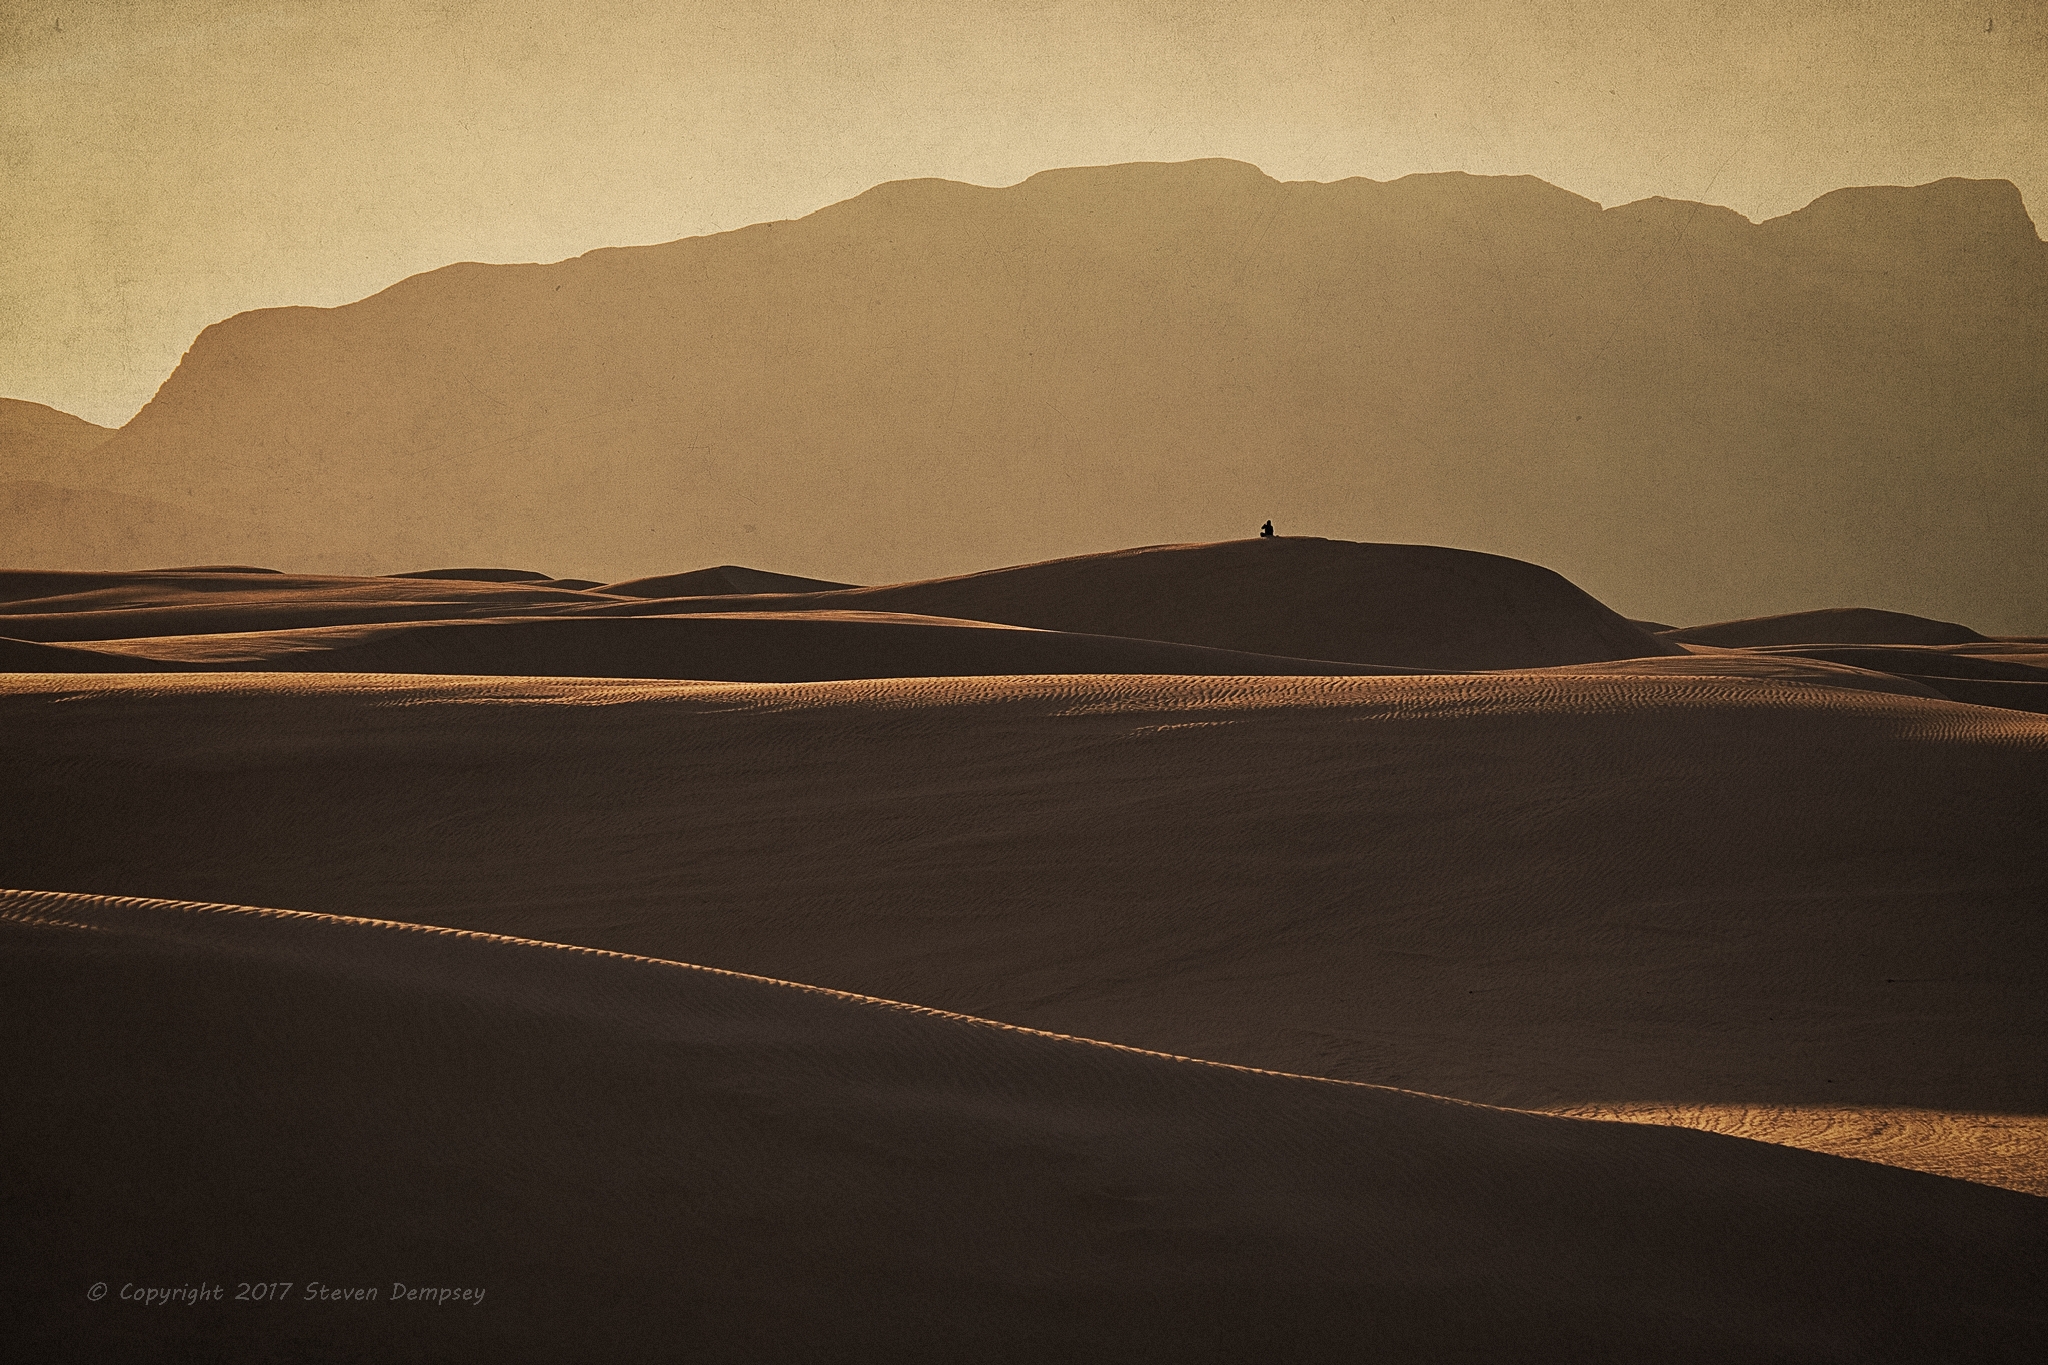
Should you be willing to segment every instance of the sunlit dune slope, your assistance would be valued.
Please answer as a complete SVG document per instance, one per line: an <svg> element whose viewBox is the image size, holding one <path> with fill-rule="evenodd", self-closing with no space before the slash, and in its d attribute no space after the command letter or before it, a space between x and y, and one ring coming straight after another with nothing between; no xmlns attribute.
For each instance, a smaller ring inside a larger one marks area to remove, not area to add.
<svg viewBox="0 0 2048 1365"><path fill-rule="evenodd" d="M1978 1186L1682 1130L1540 1118L1365 1087L1222 1068L668 963L320 916L6 892L0 895L0 1009L9 1038L7 1203L39 1255L20 1269L12 1344L48 1360L201 1353L212 1359L615 1360L681 1353L690 1360L1134 1361L1606 1359L2025 1360L2048 1344L2048 1319L2034 1290L2048 1270L2048 1202ZM85 1300L86 1285L185 1284L199 1278L345 1286L482 1288L484 1309L399 1303L136 1306Z"/></svg>
<svg viewBox="0 0 2048 1365"><path fill-rule="evenodd" d="M1330 675L1401 671L1361 665L1285 658L1153 641L1065 633L926 617L863 612L795 612L661 617L506 619L329 627L312 629L97 642L91 649L0 641L0 667L57 671L238 670L610 677L775 682L871 678L1022 674Z"/></svg>
<svg viewBox="0 0 2048 1365"><path fill-rule="evenodd" d="M166 570L123 573L0 572L0 637L36 641L97 641L149 636L190 635L372 623L573 612L589 607L594 599L584 592L525 582L508 583L426 579L305 576L212 569Z"/></svg>
<svg viewBox="0 0 2048 1365"><path fill-rule="evenodd" d="M1012 567L948 579L776 598L752 596L743 604L695 609L847 609L915 613L1087 633L1156 639L1275 655L1445 670L1532 667L1679 653L1680 649L1636 627L1554 572L1521 561L1453 549L1288 537L1186 545L1155 546ZM637 591L627 583L605 591Z"/></svg>
<svg viewBox="0 0 2048 1365"><path fill-rule="evenodd" d="M1435 670L1534 667L1684 652L1622 618L1555 573L1521 561L1443 548L1287 538L1135 549L1007 568L961 578L867 588L767 593L768 585L812 582L730 566L591 591L561 589L513 570L438 570L435 577L354 578L163 571L131 574L0 573L0 638L48 642L85 642L495 616L667 616L687 613L846 612L934 617L1189 645L1270 656ZM564 640L624 638L624 628L610 635L586 629L557 631ZM1079 667L1021 665L995 671L1087 671ZM520 671L585 673L571 661ZM653 591L688 590L701 596L646 596Z"/></svg>
<svg viewBox="0 0 2048 1365"><path fill-rule="evenodd" d="M186 670L158 662L120 654L99 652L85 647L0 638L0 672L97 673L130 673Z"/></svg>
<svg viewBox="0 0 2048 1365"><path fill-rule="evenodd" d="M1560 1105L1552 1111L1580 1117L1687 1127L1913 1169L2048 1197L2048 1114L1990 1114L1930 1110L1893 1106L1680 1104Z"/></svg>
<svg viewBox="0 0 2048 1365"><path fill-rule="evenodd" d="M1750 657L1792 658L1881 671L1901 679L1909 679L1955 701L2048 713L2048 660L2038 648L2010 647L2006 642L1984 641L1955 645L1790 645L1754 652Z"/></svg>
<svg viewBox="0 0 2048 1365"><path fill-rule="evenodd" d="M1571 671L1794 679L1943 698L1964 703L2048 714L2048 650L2028 641L1990 640L1961 645L1850 645L1806 644L1740 649L1690 645L1685 656L1579 666Z"/></svg>
<svg viewBox="0 0 2048 1365"><path fill-rule="evenodd" d="M2048 806L2048 721L2020 713L1783 679L1538 673L1450 677L1278 678L997 678L739 686L289 675L15 676L0 682L0 885L284 906L488 930L734 968L1176 1053L1521 1105L1591 1101L1876 1104L1961 1112L2046 1113L2048 935L2038 813Z"/></svg>
<svg viewBox="0 0 2048 1365"><path fill-rule="evenodd" d="M1947 694L1921 680L1869 667L1811 657L1806 654L1740 650L1713 650L1679 655L1568 666L1545 671L1561 675L1582 675L1716 678L1738 685L1741 681L1798 682L1947 700Z"/></svg>

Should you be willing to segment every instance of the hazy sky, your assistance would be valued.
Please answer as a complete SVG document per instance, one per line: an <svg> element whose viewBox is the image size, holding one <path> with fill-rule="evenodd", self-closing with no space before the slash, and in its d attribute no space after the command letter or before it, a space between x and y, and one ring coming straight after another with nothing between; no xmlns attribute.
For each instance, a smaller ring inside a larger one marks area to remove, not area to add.
<svg viewBox="0 0 2048 1365"><path fill-rule="evenodd" d="M802 214L885 180L926 175L1005 185L1052 166L1230 155L1284 179L1386 178L1432 170L1534 174L1609 205L1657 194L1729 205L1756 219L1786 212L1844 184L1912 184L1952 175L2014 179L2039 219L2048 200L2048 4L1870 0L1352 3L1146 3L952 0L948 3L690 3L685 0L0 0L0 391L117 425L144 403L204 325L249 307L346 302L450 261L552 261L599 246L656 242Z"/></svg>

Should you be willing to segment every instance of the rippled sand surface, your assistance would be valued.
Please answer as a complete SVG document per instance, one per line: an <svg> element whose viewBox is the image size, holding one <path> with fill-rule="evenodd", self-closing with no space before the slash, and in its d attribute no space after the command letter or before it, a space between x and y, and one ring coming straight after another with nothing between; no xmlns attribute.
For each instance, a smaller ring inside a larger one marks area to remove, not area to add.
<svg viewBox="0 0 2048 1365"><path fill-rule="evenodd" d="M1923 678L1795 652L1724 648L1503 672L1207 675L1223 645L1086 641L983 623L698 611L495 630L502 616L406 617L471 590L427 581L393 597L292 584L266 630L137 637L139 602L116 592L96 642L144 667L151 649L219 669L245 652L398 648L417 669L473 626L512 653L593 628L663 649L732 647L735 671L832 639L838 681L268 671L0 674L0 972L7 1092L0 1197L35 1256L18 1288L36 1358L715 1360L2016 1360L2048 1355L2048 1199L2045 1187L2048 717L1956 700L1924 653ZM494 1296L465 1316L337 1316L321 1302L148 1314L85 1289L263 1278L335 1285L454 1284ZM1013 648L1101 649L1117 665L1191 671L897 676L911 635L969 669ZM55 610L10 658L93 647ZM582 590L523 586L544 614Z"/></svg>
<svg viewBox="0 0 2048 1365"><path fill-rule="evenodd" d="M1780 1144L2048 1196L2048 1115L1959 1113L1922 1109L1855 1107L1624 1104L1559 1106L1547 1111L1582 1118L1683 1127Z"/></svg>

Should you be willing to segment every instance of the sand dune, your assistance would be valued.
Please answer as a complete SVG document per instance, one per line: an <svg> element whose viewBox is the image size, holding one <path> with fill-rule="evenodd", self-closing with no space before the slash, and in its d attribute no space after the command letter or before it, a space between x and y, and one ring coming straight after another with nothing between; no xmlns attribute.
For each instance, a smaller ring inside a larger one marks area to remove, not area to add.
<svg viewBox="0 0 2048 1365"><path fill-rule="evenodd" d="M1939 645L1978 642L1986 637L1965 626L1897 612L1865 608L1840 608L1806 611L1662 631L1663 638L1676 643L1743 648L1804 644Z"/></svg>
<svg viewBox="0 0 2048 1365"><path fill-rule="evenodd" d="M554 581L551 575L535 571L505 568L471 567L467 568L446 568L411 571L387 575L391 578L510 583L546 583Z"/></svg>
<svg viewBox="0 0 2048 1365"><path fill-rule="evenodd" d="M743 609L842 609L914 613L1104 635L1128 636L1276 655L1442 670L1532 667L1680 653L1680 649L1632 625L1556 573L1521 561L1431 546L1369 544L1292 537L1151 547L1051 561L939 580L780 597L750 596ZM649 610L643 607L609 607L613 612ZM741 610L722 604L694 610Z"/></svg>
<svg viewBox="0 0 2048 1365"><path fill-rule="evenodd" d="M2048 658L2035 651L1995 647L2003 642L1983 642L1955 646L1794 645L1777 647L1769 652L1780 657L1793 653L1804 659L1882 671L1902 679L1910 679L1956 701L2048 713ZM1978 653L1979 645L1995 646Z"/></svg>
<svg viewBox="0 0 2048 1365"><path fill-rule="evenodd" d="M780 594L731 590L802 579L728 567L592 591L566 590L517 570L436 570L424 575L360 578L155 572L120 575L0 573L0 639L74 643L494 616L657 616L783 612L939 617L1302 659L1419 669L1509 668L1676 654L1682 650L1638 629L1559 576L1534 565L1454 549L1289 539L1146 548L1015 567L951 580ZM634 628L605 632L588 626L547 628L559 639L625 638ZM552 665L523 671L589 673L565 646ZM694 597L645 597L684 586L707 594ZM993 671L1083 671L1087 669L1016 667ZM1155 650L1156 671L1180 671ZM791 677L845 676L798 669ZM267 657L257 649L240 657L257 664ZM363 669L384 667L364 656Z"/></svg>
<svg viewBox="0 0 2048 1365"><path fill-rule="evenodd" d="M1655 1102L1878 1106L1974 1113L2048 1113L2039 1049L2048 1027L2038 982L2048 959L2037 813L2048 804L2048 721L2022 713L1777 679L1535 673L1407 678L997 678L739 686L256 674L6 678L2 885L260 904L412 920L700 962L1187 1055L1518 1105Z"/></svg>
<svg viewBox="0 0 2048 1365"><path fill-rule="evenodd" d="M154 636L191 635L405 621L425 621L584 609L599 601L582 592L537 584L383 578L335 578L210 569L115 573L0 572L0 638L56 642L85 642Z"/></svg>
<svg viewBox="0 0 2048 1365"><path fill-rule="evenodd" d="M230 671L367 672L779 682L1063 672L1094 674L1146 673L1203 676L1398 674L1413 670L1242 653L1120 637L1088 636L958 620L879 613L786 611L667 616L482 619L98 640L82 645L0 639L0 672L50 673ZM1813 646L1783 651L1712 650L1675 656L1565 666L1545 672L1805 683L2040 711L2047 674L2024 665L1964 656L1923 666L1919 652L1876 651L1893 671L1812 657Z"/></svg>
<svg viewBox="0 0 2048 1365"><path fill-rule="evenodd" d="M1659 1359L2026 1360L2048 1344L2035 1286L2048 1270L2048 1203L1999 1190L1678 1129L1546 1119L1392 1091L1216 1067L691 967L326 916L0 892L10 1097L9 1205L40 1253L19 1282L14 1342L44 1360L201 1351L213 1358L618 1360L684 1351L690 1360L1244 1360ZM482 1289L486 1306L207 1303L158 1309L85 1301L85 1286L177 1285L196 1280L378 1288L394 1283Z"/></svg>
<svg viewBox="0 0 2048 1365"><path fill-rule="evenodd" d="M1834 611L1700 628L1704 633L1967 635L1964 645L1802 645L1741 648L1663 640L1535 565L1437 548L1284 539L1152 547L920 583L773 593L736 590L815 581L729 566L608 587L509 568L441 568L375 578L305 577L239 565L124 573L0 572L0 667L11 671L296 670L780 681L1018 673L1333 674L1555 666L1582 671L1804 681L2048 712L2048 655L2033 641L1989 641L1962 627L1869 611ZM700 597L641 596L689 589Z"/></svg>
<svg viewBox="0 0 2048 1365"><path fill-rule="evenodd" d="M1742 652L1749 657L1821 661L1926 678L2035 682L2048 679L2048 666L2040 662L2040 647L2001 641L1986 641L1977 645L1945 646L1792 645Z"/></svg>
<svg viewBox="0 0 2048 1365"><path fill-rule="evenodd" d="M99 641L90 650L0 642L0 668L13 655L15 668L57 671L248 670L642 678L774 682L1018 674L1343 675L1403 670L928 617L865 612L787 612L608 618L491 619Z"/></svg>
<svg viewBox="0 0 2048 1365"><path fill-rule="evenodd" d="M90 648L0 638L0 673L119 673L183 671L160 661L98 651Z"/></svg>
<svg viewBox="0 0 2048 1365"><path fill-rule="evenodd" d="M574 590L580 590L601 587L597 580L560 578L533 571L499 568L444 568L392 574L388 577L403 579L432 579L452 581L511 583Z"/></svg>
<svg viewBox="0 0 2048 1365"><path fill-rule="evenodd" d="M677 574L650 577L601 586L604 593L635 597L661 598L774 593L808 593L848 588L854 585L772 572L732 565L724 565Z"/></svg>
<svg viewBox="0 0 2048 1365"><path fill-rule="evenodd" d="M1706 652L1561 667L1548 672L1585 675L1718 678L1733 682L1742 681L1806 683L1911 696L1954 699L1925 680L1868 667L1795 653L1717 649Z"/></svg>

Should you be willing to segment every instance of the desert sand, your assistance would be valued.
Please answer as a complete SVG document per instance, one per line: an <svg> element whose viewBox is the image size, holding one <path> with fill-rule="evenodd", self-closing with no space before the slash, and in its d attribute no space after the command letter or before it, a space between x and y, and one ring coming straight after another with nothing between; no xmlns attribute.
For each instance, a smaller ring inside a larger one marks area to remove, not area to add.
<svg viewBox="0 0 2048 1365"><path fill-rule="evenodd" d="M43 1254L28 1293L107 1274L109 1228L122 1230L121 1278L168 1266L258 1264L301 1287L484 1286L484 1302L434 1308L413 1303L202 1305L98 1315L89 1338L31 1337L38 1358L178 1354L272 1358L907 1360L1589 1359L1948 1358L2015 1359L2037 1335L2042 1201L1981 1186L1680 1130L1525 1115L1392 1090L1217 1066L702 968L378 921L143 900L9 893L0 902L13 1036L11 1148L42 1175L25 1228Z"/></svg>
<svg viewBox="0 0 2048 1365"><path fill-rule="evenodd" d="M35 1255L21 1337L41 1357L616 1359L2034 1359L2048 1346L2048 1092L2041 812L2048 807L2048 646L1848 608L1816 613L1809 641L1751 621L1654 631L1531 564L1434 548L1285 539L1140 549L918 583L845 588L728 566L588 589L533 568L348 579L213 568L0 576L0 887L10 1054L8 1202ZM87 1309L84 1287L201 1281L380 1287L377 1304ZM390 1304L391 1283L485 1288L487 1308Z"/></svg>

